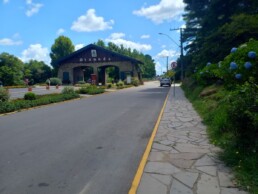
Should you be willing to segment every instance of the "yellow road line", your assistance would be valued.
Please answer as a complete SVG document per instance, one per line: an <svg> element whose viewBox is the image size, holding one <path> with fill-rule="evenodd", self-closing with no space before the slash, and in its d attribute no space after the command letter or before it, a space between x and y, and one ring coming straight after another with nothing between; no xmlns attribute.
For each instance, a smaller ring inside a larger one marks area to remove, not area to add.
<svg viewBox="0 0 258 194"><path fill-rule="evenodd" d="M140 163L133 181L130 189L128 193L129 194L136 194L136 192L138 188L140 182L144 169L147 162L148 157L151 150L152 145L156 134L162 117L164 111L168 98L170 91L169 89L169 91L166 98L162 108L160 112L159 116L155 125L151 136L148 143L145 151L142 158Z"/></svg>

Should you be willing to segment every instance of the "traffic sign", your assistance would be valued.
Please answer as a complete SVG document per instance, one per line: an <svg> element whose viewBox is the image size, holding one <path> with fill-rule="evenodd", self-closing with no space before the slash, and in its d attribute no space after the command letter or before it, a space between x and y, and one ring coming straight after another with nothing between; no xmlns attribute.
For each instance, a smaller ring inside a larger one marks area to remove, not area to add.
<svg viewBox="0 0 258 194"><path fill-rule="evenodd" d="M177 62L171 62L171 68L174 69L177 67Z"/></svg>

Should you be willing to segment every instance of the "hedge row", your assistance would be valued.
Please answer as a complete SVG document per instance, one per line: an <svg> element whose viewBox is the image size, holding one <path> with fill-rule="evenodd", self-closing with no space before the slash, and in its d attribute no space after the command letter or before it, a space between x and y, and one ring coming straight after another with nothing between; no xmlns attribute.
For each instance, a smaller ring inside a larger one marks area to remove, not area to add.
<svg viewBox="0 0 258 194"><path fill-rule="evenodd" d="M94 95L102 93L106 92L105 91L105 89L99 87L93 86L95 85L91 85L87 87L82 87L77 91L81 94L85 94Z"/></svg>
<svg viewBox="0 0 258 194"><path fill-rule="evenodd" d="M76 98L77 98L80 96L76 93L72 94L59 94L42 96L42 97L35 100L16 100L8 102L0 102L0 113L6 113L16 111L23 109L34 107L38 106L43 105L54 103L68 100Z"/></svg>

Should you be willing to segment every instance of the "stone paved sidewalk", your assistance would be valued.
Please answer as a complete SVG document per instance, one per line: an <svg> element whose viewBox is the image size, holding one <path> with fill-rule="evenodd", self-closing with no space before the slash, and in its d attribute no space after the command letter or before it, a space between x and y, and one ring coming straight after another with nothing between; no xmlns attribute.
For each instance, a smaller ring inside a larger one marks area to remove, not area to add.
<svg viewBox="0 0 258 194"><path fill-rule="evenodd" d="M173 89L171 88L166 107L163 115L146 165L136 194L246 194L246 192L240 190L235 186L233 177L231 171L217 158L216 154L220 149L209 143L206 131L206 127L202 124L202 120L193 108L190 102L185 97L183 92L180 87L176 87L176 97L173 96Z"/></svg>

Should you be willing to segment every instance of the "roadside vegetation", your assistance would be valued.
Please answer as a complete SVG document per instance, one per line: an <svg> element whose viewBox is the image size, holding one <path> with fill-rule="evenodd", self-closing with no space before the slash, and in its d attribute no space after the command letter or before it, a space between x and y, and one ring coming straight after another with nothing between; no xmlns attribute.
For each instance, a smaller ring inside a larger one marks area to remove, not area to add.
<svg viewBox="0 0 258 194"><path fill-rule="evenodd" d="M62 92L61 94L53 94L41 95L37 95L32 92L25 93L24 97L23 99L19 99L11 100L8 98L10 97L8 93L4 88L0 88L0 114L16 111L20 111L20 110L48 104L60 102L77 98L79 98L79 94L76 93L73 88L69 88L65 87Z"/></svg>
<svg viewBox="0 0 258 194"><path fill-rule="evenodd" d="M93 95L100 94L105 92L105 89L101 87L98 87L94 85L87 85L89 86L84 86L80 87L80 90L79 88L78 93L82 94L86 94Z"/></svg>
<svg viewBox="0 0 258 194"><path fill-rule="evenodd" d="M194 108L199 112L208 128L208 132L212 143L223 148L224 151L220 154L221 159L234 170L239 184L251 193L258 194L258 84L258 57L256 53L258 53L258 41L252 40L236 48L232 48L230 54L222 61L218 63L207 63L206 66L199 70L190 78L186 78L182 86L186 95L193 104Z"/></svg>
<svg viewBox="0 0 258 194"><path fill-rule="evenodd" d="M207 1L195 0L197 1L183 0L186 5L185 10L184 19L186 23L186 27L183 32L182 40L185 46L186 53L177 62L179 69L176 73L177 78L181 74L180 67L183 63L184 71L184 80L182 86L186 95L203 118L204 123L208 126L208 132L212 143L223 148L220 157L228 166L232 167L237 179L237 183L252 194L258 194L258 55L258 28L257 24L258 18L258 1L253 0L249 1L240 0L230 1L219 0Z"/></svg>

